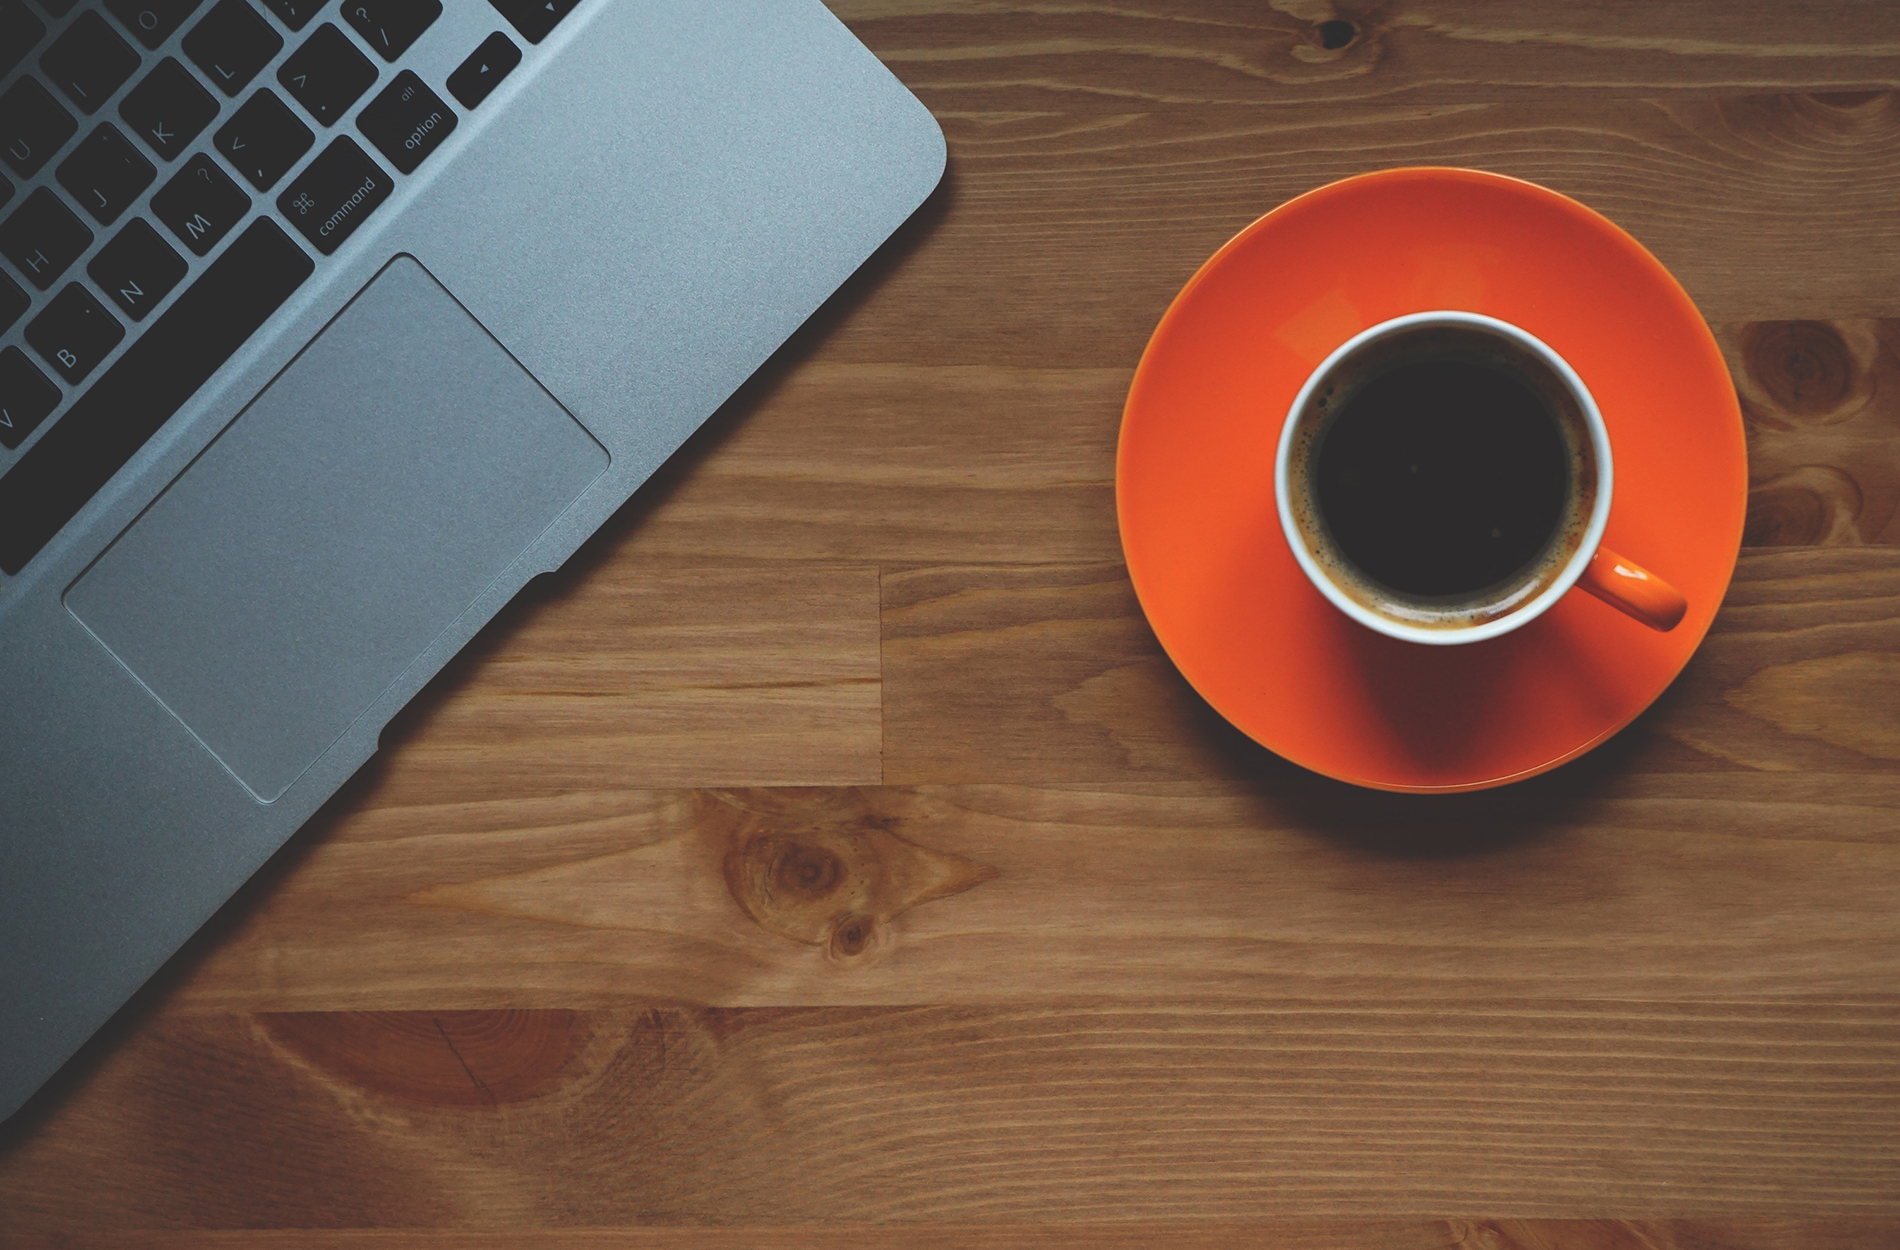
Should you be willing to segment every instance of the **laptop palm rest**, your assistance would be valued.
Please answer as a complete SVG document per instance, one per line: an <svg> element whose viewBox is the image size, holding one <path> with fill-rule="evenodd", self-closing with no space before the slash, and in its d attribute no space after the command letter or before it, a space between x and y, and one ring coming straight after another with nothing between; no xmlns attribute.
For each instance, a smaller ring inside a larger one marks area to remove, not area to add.
<svg viewBox="0 0 1900 1250"><path fill-rule="evenodd" d="M278 799L608 466L607 451L415 260L404 255L386 266L66 593L69 610L263 803Z"/></svg>

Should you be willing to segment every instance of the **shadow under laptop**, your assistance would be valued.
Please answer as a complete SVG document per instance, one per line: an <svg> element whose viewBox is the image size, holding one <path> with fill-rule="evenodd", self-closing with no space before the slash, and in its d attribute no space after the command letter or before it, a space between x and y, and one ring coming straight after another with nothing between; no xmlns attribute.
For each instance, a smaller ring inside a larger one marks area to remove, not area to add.
<svg viewBox="0 0 1900 1250"><path fill-rule="evenodd" d="M378 784L383 768L380 756L372 758L205 923L14 1115L0 1125L0 1162L31 1139L59 1109L93 1082L102 1066L165 1007L166 1003L228 936L252 920L285 879L289 878Z"/></svg>
<svg viewBox="0 0 1900 1250"><path fill-rule="evenodd" d="M529 615L545 604L563 598L596 572L658 510L662 508L741 425L770 400L790 376L822 347L941 225L955 196L956 165L953 156L940 183L914 214L780 347L559 569L533 578L388 724L382 733L378 759L414 735L476 669L503 648Z"/></svg>
<svg viewBox="0 0 1900 1250"><path fill-rule="evenodd" d="M608 559L621 542L681 487L703 461L851 316L943 222L956 191L954 162L933 194L720 408L561 569L534 579L382 730L380 750L294 835L15 1114L0 1124L0 1160L32 1138L58 1110L93 1081L103 1065L142 1029L227 937L253 919L279 887L384 780L388 749L412 736L481 662L504 642L537 604L560 596Z"/></svg>
<svg viewBox="0 0 1900 1250"><path fill-rule="evenodd" d="M916 211L795 331L558 571L536 579L516 602L521 602L537 589L541 592L585 578L653 514L663 506L735 432L879 290L944 221L956 196L957 166L953 155L938 186Z"/></svg>

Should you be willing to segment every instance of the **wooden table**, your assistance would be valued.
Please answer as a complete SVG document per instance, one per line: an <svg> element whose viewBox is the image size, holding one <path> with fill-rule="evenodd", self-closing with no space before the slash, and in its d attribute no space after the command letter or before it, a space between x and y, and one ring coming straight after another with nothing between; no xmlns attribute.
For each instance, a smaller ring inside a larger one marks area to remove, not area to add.
<svg viewBox="0 0 1900 1250"><path fill-rule="evenodd" d="M577 559L510 609L390 730L383 754L10 1126L0 1158L0 1243L175 1246L208 1229L277 1229L268 1246L767 1246L1827 1247L1900 1244L1900 328L1900 215L1900 20L1891 3L1578 4L1412 0L1335 8L1326 0L848 0L838 11L937 113L951 141L950 175L920 215ZM1586 760L1512 789L1447 800L1361 793L1299 771L1233 733L1184 686L1145 626L1120 560L1111 485L1120 404L1145 338L1176 289L1227 236L1291 195L1353 172L1424 161L1502 170L1570 192L1634 232L1684 281L1728 350L1748 416L1754 483L1746 550L1713 636L1652 712Z"/></svg>

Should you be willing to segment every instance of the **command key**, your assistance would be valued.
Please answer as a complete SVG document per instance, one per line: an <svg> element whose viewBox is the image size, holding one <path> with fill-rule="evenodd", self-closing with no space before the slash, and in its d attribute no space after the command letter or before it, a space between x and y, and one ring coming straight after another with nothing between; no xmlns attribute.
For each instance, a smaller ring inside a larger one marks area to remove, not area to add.
<svg viewBox="0 0 1900 1250"><path fill-rule="evenodd" d="M332 254L393 191L393 180L349 137L339 137L296 178L277 200L279 211L324 255Z"/></svg>

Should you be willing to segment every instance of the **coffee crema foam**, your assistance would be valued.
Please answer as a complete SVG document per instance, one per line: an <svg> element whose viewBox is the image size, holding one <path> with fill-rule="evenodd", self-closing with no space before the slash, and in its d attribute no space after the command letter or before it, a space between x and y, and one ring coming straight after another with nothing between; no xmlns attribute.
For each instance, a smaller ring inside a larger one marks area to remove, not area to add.
<svg viewBox="0 0 1900 1250"><path fill-rule="evenodd" d="M1362 345L1319 380L1296 419L1288 465L1289 508L1307 551L1326 579L1355 604L1376 615L1412 627L1448 631L1464 629L1504 618L1532 601L1559 580L1585 539L1595 509L1599 479L1596 455L1587 420L1576 397L1547 362L1516 341L1479 327L1435 325L1404 328ZM1371 577L1345 556L1328 526L1318 498L1317 469L1325 439L1337 417L1370 382L1406 364L1455 360L1490 368L1524 383L1543 404L1562 438L1568 471L1566 496L1550 536L1526 564L1498 582L1454 595L1428 596L1402 592Z"/></svg>

